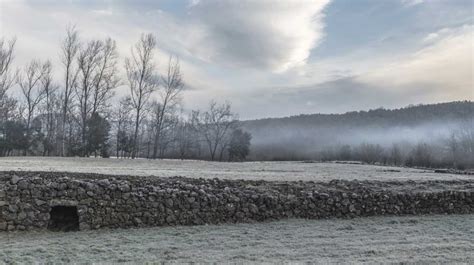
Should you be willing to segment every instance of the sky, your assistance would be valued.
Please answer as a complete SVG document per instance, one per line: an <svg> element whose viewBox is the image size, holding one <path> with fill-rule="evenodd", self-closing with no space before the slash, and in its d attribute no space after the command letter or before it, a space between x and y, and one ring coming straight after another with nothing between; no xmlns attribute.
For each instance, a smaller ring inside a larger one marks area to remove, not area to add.
<svg viewBox="0 0 474 265"><path fill-rule="evenodd" d="M229 101L241 119L290 116L305 113L342 113L347 111L372 109L380 107L397 108L411 104L444 102L458 100L474 100L474 2L470 0L242 0L186 0L0 0L0 36L6 38L17 37L15 65L21 67L33 59L50 60L54 63L57 82L61 83L61 69L59 59L59 47L68 25L76 25L83 41L111 37L117 41L121 65L142 33L154 33L159 44L155 58L158 71L164 70L171 54L179 57L186 86L182 96L184 110L205 109L210 100ZM126 85L117 88L117 98L127 93Z"/></svg>

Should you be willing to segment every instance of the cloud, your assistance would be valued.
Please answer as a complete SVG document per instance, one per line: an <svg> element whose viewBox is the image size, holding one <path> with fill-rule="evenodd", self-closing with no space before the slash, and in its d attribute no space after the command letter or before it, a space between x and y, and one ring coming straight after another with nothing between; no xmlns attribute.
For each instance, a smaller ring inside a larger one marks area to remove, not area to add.
<svg viewBox="0 0 474 265"><path fill-rule="evenodd" d="M411 104L443 102L457 100L474 100L474 74L473 69L474 53L472 44L473 26L467 25L454 28L442 28L413 41L414 47L399 48L388 52L372 50L359 50L342 56L319 60L280 74L266 75L266 79L259 75L251 76L236 70L239 79L227 85L230 89L226 91L220 90L219 97L232 99L234 107L244 119L272 116L284 116L320 112L330 113L381 107L395 108ZM210 91L196 91L203 99Z"/></svg>
<svg viewBox="0 0 474 265"><path fill-rule="evenodd" d="M260 89L256 90L245 98L234 94L233 106L240 113L242 118L246 119L261 118L266 116L261 113L271 113L271 117L281 117L306 113L343 113L348 111L374 109L379 107L392 108L396 108L413 104L426 103L435 103L440 101L432 98L429 89L419 89L407 94L400 91L387 90L381 89L379 85L363 83L359 82L357 77L347 77L329 81L310 85Z"/></svg>
<svg viewBox="0 0 474 265"><path fill-rule="evenodd" d="M401 0L401 1L403 5L408 7L418 5L424 3L424 0Z"/></svg>
<svg viewBox="0 0 474 265"><path fill-rule="evenodd" d="M281 116L296 115L300 113L331 112L342 112L380 107L393 108L404 106L411 104L444 102L456 100L474 100L474 49L472 45L473 31L473 26L466 25L455 28L443 28L435 32L427 33L425 38L419 39L419 47L408 51L400 51L390 54L356 54L316 62L306 66L309 77L295 75L295 78L279 86L276 83L272 86L258 88L252 92L246 91L247 97L239 95L236 91L233 97L236 109L246 118L254 118L261 117L260 113L272 113L272 116ZM337 69L342 71L338 75Z"/></svg>
<svg viewBox="0 0 474 265"><path fill-rule="evenodd" d="M115 0L60 1L56 0L41 1L33 0L21 0L22 5L33 12L37 11L56 19L58 26L68 20L82 28L86 26L88 30L96 28L104 33L107 26L120 28L127 32L137 29L157 32L160 48L201 60L207 63L219 64L224 66L250 68L280 72L306 64L311 51L324 38L324 10L331 0L294 0L290 1L276 0L255 1L251 0L234 1L230 0L194 0L184 3L173 3L179 14L164 11L165 1L153 1L143 0L137 1ZM105 23L105 27L98 27L97 21Z"/></svg>
<svg viewBox="0 0 474 265"><path fill-rule="evenodd" d="M330 0L316 0L272 1L268 0L258 1L247 0L239 1L228 0L224 1L194 1L190 7L190 13L198 24L202 27L204 34L197 44L196 52L206 61L221 63L225 65L270 69L274 71L283 71L306 63L312 49L320 42L324 35L323 11Z"/></svg>
<svg viewBox="0 0 474 265"><path fill-rule="evenodd" d="M473 23L467 7L451 4L426 2L415 9L406 8L403 12L416 12L415 24L397 38L388 39L376 45L351 46L336 54L318 54L318 45L327 35L348 33L346 27L325 28L326 14L335 20L346 15L336 4L328 8L330 0L255 1L251 0L234 1L230 0L159 1L145 0L86 0L82 1L40 0L1 0L0 33L8 38L16 35L18 39L15 66L22 66L32 59L52 59L60 83L63 77L59 57L59 46L68 23L76 24L84 40L109 36L117 41L121 64L142 32L154 32L158 37L157 66L163 71L170 53L179 56L188 90L183 94L185 109L205 108L210 99L231 100L242 118L249 118L320 112L337 112L380 107L397 107L410 104L473 98L473 53L472 47L473 25L459 26ZM355 34L368 34L366 28ZM123 87L122 95L128 91Z"/></svg>
<svg viewBox="0 0 474 265"><path fill-rule="evenodd" d="M18 0L14 1L2 2L0 22L1 35L9 38L17 36L15 63L15 67L22 67L33 59L52 60L55 78L58 83L63 83L63 71L59 55L60 45L65 33L67 24L75 24L83 41L87 41L91 39L101 39L109 36L116 40L120 57L119 62L120 68L123 64L123 59L130 54L130 47L135 44L142 32L153 32L157 37L159 47L156 52L155 60L159 71L163 74L170 54L179 56L183 73L188 87L192 87L196 90L204 90L210 93L227 87L218 78L207 72L203 62L195 58L192 52L196 37L201 36L200 31L194 28L191 23L182 22L173 15L160 9L160 5L154 1L149 1L148 10L142 6L136 6L126 1L47 1ZM210 98L209 95L196 99L186 100L191 93L185 93L185 100L193 103L189 106L205 105ZM126 95L127 87L120 87L117 95ZM122 79L125 78L124 71L121 67Z"/></svg>
<svg viewBox="0 0 474 265"><path fill-rule="evenodd" d="M428 89L432 97L440 100L469 99L474 99L474 83L473 58L474 54L473 41L474 28L471 24L462 27L453 29L443 29L436 33L431 33L423 40L429 44L412 54L396 57L391 60L367 73L357 77L357 81L365 84L376 85L384 89L402 92L407 94L419 89Z"/></svg>

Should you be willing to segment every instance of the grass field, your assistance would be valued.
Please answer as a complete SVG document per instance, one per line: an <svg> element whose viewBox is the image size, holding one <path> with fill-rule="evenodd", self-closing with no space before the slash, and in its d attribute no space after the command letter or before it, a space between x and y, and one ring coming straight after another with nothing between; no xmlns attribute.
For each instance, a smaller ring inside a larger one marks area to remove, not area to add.
<svg viewBox="0 0 474 265"><path fill-rule="evenodd" d="M282 180L328 181L332 179L389 180L416 180L439 179L472 179L473 176L444 174L435 173L431 170L426 170L367 165L326 163L280 162L256 162L234 163L187 160L177 160L117 159L83 158L37 157L9 157L0 159L0 170L60 171L96 173L108 174L150 176L179 176L209 178L247 179Z"/></svg>
<svg viewBox="0 0 474 265"><path fill-rule="evenodd" d="M376 217L345 220L300 220L292 219L283 221L251 224L235 224L200 226L105 230L64 233L42 232L28 232L0 233L0 263L33 263L60 262L103 263L130 262L137 263L166 261L183 262L230 262L243 263L254 262L263 263L290 262L345 263L349 262L390 263L463 263L468 264L474 262L474 215L463 216L453 215L449 216L388 217Z"/></svg>

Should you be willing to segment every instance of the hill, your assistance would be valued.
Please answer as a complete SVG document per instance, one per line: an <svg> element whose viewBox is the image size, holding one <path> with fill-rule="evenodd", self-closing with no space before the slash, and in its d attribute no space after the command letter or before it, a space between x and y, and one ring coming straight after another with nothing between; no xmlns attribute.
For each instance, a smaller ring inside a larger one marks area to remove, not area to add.
<svg viewBox="0 0 474 265"><path fill-rule="evenodd" d="M433 142L446 135L474 117L474 102L467 101L423 105L413 105L397 109L387 109L381 108L372 110L348 112L343 114L309 114L280 118L272 118L244 121L243 127L252 134L252 159L264 160L283 159L309 159L314 158L322 151L332 147L344 145L357 145L363 143L372 143L386 146L401 142L410 143L421 142Z"/></svg>

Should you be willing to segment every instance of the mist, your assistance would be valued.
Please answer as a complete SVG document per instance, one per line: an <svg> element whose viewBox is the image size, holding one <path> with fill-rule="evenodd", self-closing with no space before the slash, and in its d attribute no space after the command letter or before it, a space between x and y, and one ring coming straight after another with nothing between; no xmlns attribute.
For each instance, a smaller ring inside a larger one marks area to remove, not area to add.
<svg viewBox="0 0 474 265"><path fill-rule="evenodd" d="M342 148L351 149L353 153L362 145L367 144L379 146L387 154L395 145L401 148L402 152L407 154L417 145L421 143L428 145L432 149L436 150L435 154L438 156L447 151L449 138L471 122L474 115L472 102L460 102L431 105L415 106L393 110L380 109L367 111L354 112L338 115L326 115L318 114L297 116L279 119L271 119L248 121L244 123L244 128L252 134L250 158L256 160L296 160L323 159L327 153L339 153ZM433 111L433 106L437 106L437 110Z"/></svg>

